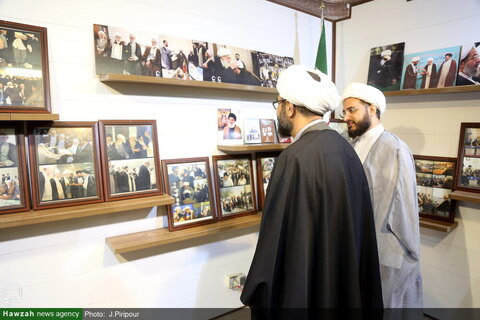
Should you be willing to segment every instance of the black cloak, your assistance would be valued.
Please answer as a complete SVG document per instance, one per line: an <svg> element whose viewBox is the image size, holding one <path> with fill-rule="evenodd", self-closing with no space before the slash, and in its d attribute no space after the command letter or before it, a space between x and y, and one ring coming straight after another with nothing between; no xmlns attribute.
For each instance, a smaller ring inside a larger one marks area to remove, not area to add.
<svg viewBox="0 0 480 320"><path fill-rule="evenodd" d="M362 308L381 310L383 306L374 219L368 184L362 165L354 150L347 141L323 122L308 128L299 139L280 154L273 170L267 192L257 247L240 300L252 309L252 314L258 318L289 318L285 312L278 313L278 308L298 308L306 310L325 308Z"/></svg>

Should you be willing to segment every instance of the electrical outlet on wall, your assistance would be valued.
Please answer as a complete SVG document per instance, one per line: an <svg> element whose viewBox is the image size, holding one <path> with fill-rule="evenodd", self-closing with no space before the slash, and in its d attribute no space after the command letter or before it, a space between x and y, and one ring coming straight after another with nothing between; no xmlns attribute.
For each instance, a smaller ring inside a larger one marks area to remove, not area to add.
<svg viewBox="0 0 480 320"><path fill-rule="evenodd" d="M227 288L232 289L242 289L245 282L246 277L245 274L241 273L234 273L226 276L225 280L225 284Z"/></svg>

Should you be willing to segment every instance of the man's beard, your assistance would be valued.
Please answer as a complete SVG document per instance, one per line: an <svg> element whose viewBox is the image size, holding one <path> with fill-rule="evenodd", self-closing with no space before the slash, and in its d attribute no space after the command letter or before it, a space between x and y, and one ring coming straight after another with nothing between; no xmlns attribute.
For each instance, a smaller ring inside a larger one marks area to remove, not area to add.
<svg viewBox="0 0 480 320"><path fill-rule="evenodd" d="M364 116L360 121L355 123L356 129L348 129L348 133L349 137L354 138L358 137L362 135L370 128L371 124L371 120L367 111Z"/></svg>
<svg viewBox="0 0 480 320"><path fill-rule="evenodd" d="M471 67L473 66L465 65L463 68L463 73L464 73L471 77L475 76L477 72L477 68Z"/></svg>
<svg viewBox="0 0 480 320"><path fill-rule="evenodd" d="M221 59L221 63L224 68L227 69L230 67L230 63L226 60Z"/></svg>
<svg viewBox="0 0 480 320"><path fill-rule="evenodd" d="M281 113L280 111L280 116L277 116L278 126L278 132L281 137L291 137L291 133L293 129L293 124L287 120L285 109L282 108Z"/></svg>

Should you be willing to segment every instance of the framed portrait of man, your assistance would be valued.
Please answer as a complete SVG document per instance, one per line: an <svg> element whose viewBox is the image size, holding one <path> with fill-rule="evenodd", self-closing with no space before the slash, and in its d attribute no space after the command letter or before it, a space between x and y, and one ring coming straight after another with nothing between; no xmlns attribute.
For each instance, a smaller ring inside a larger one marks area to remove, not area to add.
<svg viewBox="0 0 480 320"><path fill-rule="evenodd" d="M480 193L480 123L461 123L460 139L459 144L457 173L455 185L455 189L471 192Z"/></svg>
<svg viewBox="0 0 480 320"><path fill-rule="evenodd" d="M400 90L400 86L404 56L405 42L374 47L370 51L370 57L368 77L367 84L371 85L382 91L395 91Z"/></svg>
<svg viewBox="0 0 480 320"><path fill-rule="evenodd" d="M232 218L257 213L257 208L255 198L255 187L251 155L238 155L234 156L228 155L222 156L213 156L214 175L216 179L216 186L215 190L217 203L217 209L220 220Z"/></svg>
<svg viewBox="0 0 480 320"><path fill-rule="evenodd" d="M259 210L263 209L268 185L270 181L272 172L276 161L280 153L281 152L274 152L270 153L258 153L256 157L257 175L258 189L258 204Z"/></svg>
<svg viewBox="0 0 480 320"><path fill-rule="evenodd" d="M28 25L5 21L0 21L0 112L45 113L51 113L50 102L49 73L48 57L47 34L47 29L42 27Z"/></svg>
<svg viewBox="0 0 480 320"><path fill-rule="evenodd" d="M24 141L23 131L19 125L7 125L0 128L0 175L1 179L0 186L0 214L17 212L28 210L30 207L28 189L28 176L26 172Z"/></svg>
<svg viewBox="0 0 480 320"><path fill-rule="evenodd" d="M105 196L107 201L139 197L160 194L162 193L162 188L157 140L156 120L99 120L100 134L100 142L102 163L105 185Z"/></svg>
<svg viewBox="0 0 480 320"><path fill-rule="evenodd" d="M34 209L39 209L69 206L80 204L103 202L103 189L98 141L97 122L51 122L49 123L37 123L30 125L29 130L30 174L32 181L32 196Z"/></svg>
<svg viewBox="0 0 480 320"><path fill-rule="evenodd" d="M168 214L168 222L170 231L183 229L210 223L217 221L216 209L213 198L211 177L208 157L198 157L196 158L190 158L162 160L163 173L166 192L172 195L175 200L175 204L167 206Z"/></svg>

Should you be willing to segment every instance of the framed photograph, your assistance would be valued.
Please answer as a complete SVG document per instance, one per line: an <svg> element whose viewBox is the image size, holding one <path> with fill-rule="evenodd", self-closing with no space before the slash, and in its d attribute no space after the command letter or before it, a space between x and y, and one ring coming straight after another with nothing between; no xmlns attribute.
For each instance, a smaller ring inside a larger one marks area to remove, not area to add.
<svg viewBox="0 0 480 320"><path fill-rule="evenodd" d="M29 199L27 178L25 158L24 137L23 132L19 125L4 125L0 130L0 174L1 178L0 189L0 214L17 212L29 210L30 206Z"/></svg>
<svg viewBox="0 0 480 320"><path fill-rule="evenodd" d="M216 185L215 189L218 215L220 220L252 214L257 212L255 200L255 187L251 155L241 155L235 156L225 155L223 156L213 156L214 174L216 178Z"/></svg>
<svg viewBox="0 0 480 320"><path fill-rule="evenodd" d="M211 223L217 221L216 208L213 201L212 184L208 157L200 157L196 158L188 158L182 159L162 160L163 173L166 192L172 195L175 200L175 204L167 206L169 230L172 231L196 226Z"/></svg>
<svg viewBox="0 0 480 320"><path fill-rule="evenodd" d="M292 137L284 137L280 135L279 130L279 125L278 120L275 120L275 124L276 130L275 130L277 137L278 144L279 143L292 143L293 140Z"/></svg>
<svg viewBox="0 0 480 320"><path fill-rule="evenodd" d="M217 143L220 145L240 145L244 142L243 137L242 126L243 122L240 114L240 110L234 109L219 108L217 111Z"/></svg>
<svg viewBox="0 0 480 320"><path fill-rule="evenodd" d="M280 56L258 51L251 51L251 56L253 67L253 71L254 75L260 79L260 85L264 87L276 88L278 78L281 73L290 66L294 64L294 60L292 57Z"/></svg>
<svg viewBox="0 0 480 320"><path fill-rule="evenodd" d="M375 47L370 50L370 57L368 77L367 84L371 85L382 91L395 91L400 90L400 85L404 55L405 42Z"/></svg>
<svg viewBox="0 0 480 320"><path fill-rule="evenodd" d="M479 66L478 58L480 54L480 41L476 41L476 42L465 44L462 47L459 63L458 73L456 82L456 86L473 85L480 85L480 74L478 66Z"/></svg>
<svg viewBox="0 0 480 320"><path fill-rule="evenodd" d="M258 189L258 202L259 210L264 209L264 202L268 185L270 180L272 171L274 167L276 161L280 153L281 152L274 152L270 153L258 153L256 159L257 173Z"/></svg>
<svg viewBox="0 0 480 320"><path fill-rule="evenodd" d="M1 20L0 26L0 112L7 112L50 113L49 67L48 62L47 28L22 24Z"/></svg>
<svg viewBox="0 0 480 320"><path fill-rule="evenodd" d="M50 208L100 202L104 201L102 178L100 166L100 157L98 143L97 122L50 122L32 124L29 129L30 174L31 178L33 205L34 209Z"/></svg>
<svg viewBox="0 0 480 320"><path fill-rule="evenodd" d="M261 140L262 143L275 143L275 138L276 134L275 129L275 121L272 119L260 119Z"/></svg>
<svg viewBox="0 0 480 320"><path fill-rule="evenodd" d="M454 222L455 210L455 200L449 199L449 195L453 190L456 165L457 158L438 157L414 155L416 174L419 215L423 217L450 222Z"/></svg>
<svg viewBox="0 0 480 320"><path fill-rule="evenodd" d="M245 144L260 144L262 141L260 131L260 123L259 119L245 119L244 122Z"/></svg>
<svg viewBox="0 0 480 320"><path fill-rule="evenodd" d="M472 192L480 193L480 123L461 123L460 137L458 155L458 166L455 187L455 189Z"/></svg>
<svg viewBox="0 0 480 320"><path fill-rule="evenodd" d="M107 201L140 197L158 194L162 194L162 188L157 140L156 120L99 120L100 132L100 140L102 164L105 184L105 197Z"/></svg>

